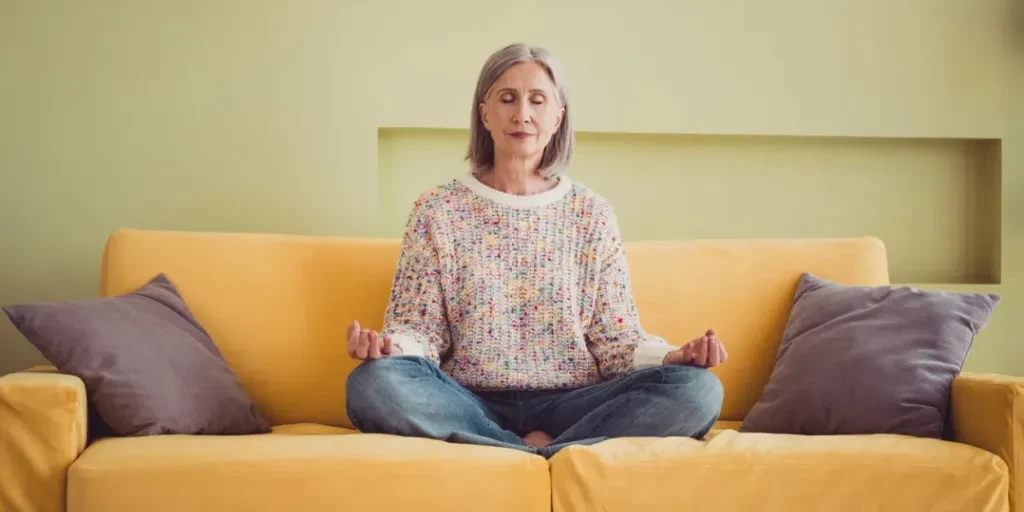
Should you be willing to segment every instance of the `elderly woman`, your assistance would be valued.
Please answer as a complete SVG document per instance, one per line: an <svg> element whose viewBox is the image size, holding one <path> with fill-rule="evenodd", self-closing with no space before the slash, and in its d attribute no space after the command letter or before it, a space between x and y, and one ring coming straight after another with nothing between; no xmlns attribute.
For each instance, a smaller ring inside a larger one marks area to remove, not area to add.
<svg viewBox="0 0 1024 512"><path fill-rule="evenodd" d="M472 171L421 195L412 207L381 333L352 324L348 331L348 353L364 362L348 377L348 415L360 431L516 448L549 457L566 445L626 436L703 436L718 419L724 388L708 369L726 360L727 352L711 330L678 348L643 330L632 296L628 266L615 215L608 202L564 173L573 154L574 136L571 113L559 65L545 49L518 44L498 50L484 63L473 98L469 152Z"/></svg>

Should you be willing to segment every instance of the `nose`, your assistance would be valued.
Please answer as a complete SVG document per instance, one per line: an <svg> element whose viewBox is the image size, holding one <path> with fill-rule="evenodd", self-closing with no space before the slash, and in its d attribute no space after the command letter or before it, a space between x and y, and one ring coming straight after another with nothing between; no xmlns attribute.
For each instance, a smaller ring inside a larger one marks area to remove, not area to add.
<svg viewBox="0 0 1024 512"><path fill-rule="evenodd" d="M532 109L530 103L527 101L523 101L519 103L519 107L516 112L516 117L515 121L522 123L527 123L531 122L532 116Z"/></svg>

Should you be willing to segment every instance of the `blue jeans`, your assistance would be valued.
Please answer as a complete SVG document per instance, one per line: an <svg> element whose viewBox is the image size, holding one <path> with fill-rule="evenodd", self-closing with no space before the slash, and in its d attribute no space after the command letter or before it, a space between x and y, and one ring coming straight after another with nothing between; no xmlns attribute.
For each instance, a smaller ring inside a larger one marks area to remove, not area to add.
<svg viewBox="0 0 1024 512"><path fill-rule="evenodd" d="M723 396L723 387L715 375L708 370L689 366L664 366L640 370L619 379L573 390L473 392L468 390L423 357L400 356L362 362L350 375L347 384L347 412L355 427L365 433L380 433L517 449L547 457L572 444L591 444L615 437L679 436L702 438L719 418ZM555 438L551 445L540 449L527 446L522 436L534 430L542 431Z"/></svg>

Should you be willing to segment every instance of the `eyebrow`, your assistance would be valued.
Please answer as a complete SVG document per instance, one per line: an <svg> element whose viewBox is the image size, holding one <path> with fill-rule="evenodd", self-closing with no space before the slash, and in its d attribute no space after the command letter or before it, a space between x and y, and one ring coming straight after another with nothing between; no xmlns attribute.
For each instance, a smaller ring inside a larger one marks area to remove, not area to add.
<svg viewBox="0 0 1024 512"><path fill-rule="evenodd" d="M504 87L494 92L498 93L507 92L518 92L517 90L509 87ZM531 93L536 93L547 94L547 91L543 89L538 89L534 88L536 89L531 89L527 92Z"/></svg>

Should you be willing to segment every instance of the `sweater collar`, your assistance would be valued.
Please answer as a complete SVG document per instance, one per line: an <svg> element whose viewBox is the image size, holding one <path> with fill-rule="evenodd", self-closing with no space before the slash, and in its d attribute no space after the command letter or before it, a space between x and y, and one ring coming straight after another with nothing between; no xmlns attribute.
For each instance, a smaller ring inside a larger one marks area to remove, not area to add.
<svg viewBox="0 0 1024 512"><path fill-rule="evenodd" d="M511 194L494 189L483 183L471 172L458 177L458 181L476 194L499 204L515 208L530 208L547 206L563 198L572 187L571 179L564 175L559 176L556 186L544 192L530 195L521 195Z"/></svg>

